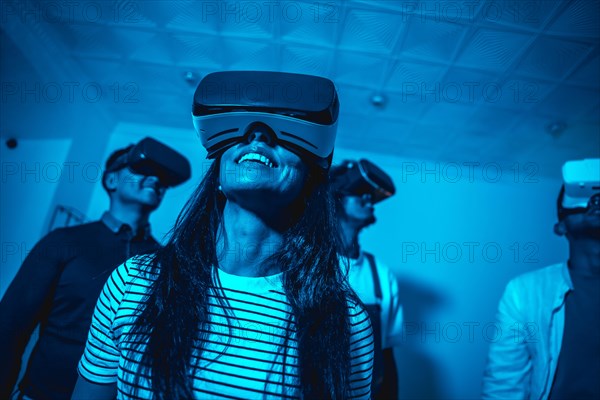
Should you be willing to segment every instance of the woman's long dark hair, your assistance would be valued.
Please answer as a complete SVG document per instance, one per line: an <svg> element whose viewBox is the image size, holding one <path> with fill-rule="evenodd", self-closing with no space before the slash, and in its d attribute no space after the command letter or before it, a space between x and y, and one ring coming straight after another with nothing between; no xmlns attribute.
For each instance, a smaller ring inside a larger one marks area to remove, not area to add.
<svg viewBox="0 0 600 400"><path fill-rule="evenodd" d="M204 342L210 329L208 288L212 285L212 268L219 265L216 245L217 233L226 199L218 189L219 162L214 162L201 183L180 214L168 243L147 261L146 270L158 275L145 301L138 309L139 315L131 331L131 343L144 343L140 375L150 376L154 395L160 399L193 398L192 381L188 376L192 363L193 346ZM283 246L270 258L282 267L284 291L291 305L298 342L298 369L302 397L307 399L318 398L340 399L348 396L350 365L350 332L347 298L359 301L345 282L344 273L339 267L337 250L340 242L337 232L332 198L325 173L315 167L309 170L305 191L298 204L305 204L297 212L297 218L283 235Z"/></svg>

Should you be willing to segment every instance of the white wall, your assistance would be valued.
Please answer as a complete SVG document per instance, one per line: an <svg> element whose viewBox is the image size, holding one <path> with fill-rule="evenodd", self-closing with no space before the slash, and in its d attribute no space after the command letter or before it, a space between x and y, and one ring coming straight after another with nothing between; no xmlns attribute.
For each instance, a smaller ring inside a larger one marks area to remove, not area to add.
<svg viewBox="0 0 600 400"><path fill-rule="evenodd" d="M508 280L521 273L565 260L567 253L566 240L555 236L552 230L555 219L555 202L561 182L556 178L542 177L533 165L521 162L517 171L516 165L479 161L484 170L473 168L469 175L469 160L447 163L425 162L336 149L336 161L346 158L366 158L378 164L392 176L397 188L396 196L376 206L377 223L364 231L360 239L364 249L372 252L394 270L400 280L401 296L406 308L405 346L397 350L399 365L401 398L479 399L483 369L489 344L496 334L493 322L497 303ZM497 179L496 171L501 170L503 175ZM423 176L425 170L433 172Z"/></svg>
<svg viewBox="0 0 600 400"><path fill-rule="evenodd" d="M1 254L0 275L0 297L2 296L13 278L25 257L42 235L46 233L47 227L45 223L47 214L50 210L53 197L60 182L64 169L64 163L71 145L71 140L65 139L30 140L20 140L17 147L11 150L4 146L5 137L1 137L0 155L1 161L0 190L0 216L1 220L0 229Z"/></svg>

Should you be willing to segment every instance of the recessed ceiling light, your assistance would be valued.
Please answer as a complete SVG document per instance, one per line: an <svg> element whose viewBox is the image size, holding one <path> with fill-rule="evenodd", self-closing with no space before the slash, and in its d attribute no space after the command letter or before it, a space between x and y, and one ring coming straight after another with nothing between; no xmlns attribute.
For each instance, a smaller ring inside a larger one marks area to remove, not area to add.
<svg viewBox="0 0 600 400"><path fill-rule="evenodd" d="M370 100L371 102L375 107L382 108L387 104L387 98L384 94L378 93L376 93L371 96Z"/></svg>
<svg viewBox="0 0 600 400"><path fill-rule="evenodd" d="M183 74L184 80L191 86L196 86L200 80L200 74L197 73L192 71L185 71Z"/></svg>
<svg viewBox="0 0 600 400"><path fill-rule="evenodd" d="M554 121L546 126L546 130L551 136L556 138L562 135L566 129L568 125L564 122L560 121Z"/></svg>

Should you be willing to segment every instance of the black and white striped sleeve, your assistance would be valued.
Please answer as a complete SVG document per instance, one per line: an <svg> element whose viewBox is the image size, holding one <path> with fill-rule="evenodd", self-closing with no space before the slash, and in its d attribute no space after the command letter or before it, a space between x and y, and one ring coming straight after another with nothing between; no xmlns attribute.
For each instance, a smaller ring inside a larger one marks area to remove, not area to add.
<svg viewBox="0 0 600 400"><path fill-rule="evenodd" d="M351 333L350 340L351 368L350 381L350 399L370 399L371 395L371 386L374 352L374 341L373 332L370 319L366 310L358 304L350 303L349 310Z"/></svg>
<svg viewBox="0 0 600 400"><path fill-rule="evenodd" d="M129 268L123 263L110 275L100 295L95 308L85 349L78 366L78 372L85 379L94 383L106 384L117 382L117 373L119 362L119 351L114 339L113 324L119 305L123 299Z"/></svg>

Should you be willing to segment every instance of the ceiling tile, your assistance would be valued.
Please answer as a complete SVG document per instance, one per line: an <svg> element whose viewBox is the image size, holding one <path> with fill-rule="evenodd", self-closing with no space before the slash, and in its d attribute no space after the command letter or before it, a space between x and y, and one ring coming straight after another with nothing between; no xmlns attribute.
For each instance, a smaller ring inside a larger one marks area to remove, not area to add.
<svg viewBox="0 0 600 400"><path fill-rule="evenodd" d="M570 125L558 144L567 146L578 152L581 158L600 158L600 128L597 121L594 123L578 123Z"/></svg>
<svg viewBox="0 0 600 400"><path fill-rule="evenodd" d="M585 112L580 116L580 120L583 122L596 124L600 125L600 103L597 104L589 108L589 110ZM600 133L600 126L598 127L599 131L599 135Z"/></svg>
<svg viewBox="0 0 600 400"><path fill-rule="evenodd" d="M81 57L77 61L82 70L88 77L92 77L96 80L103 81L115 81L122 79L121 72L123 65L121 60L102 59Z"/></svg>
<svg viewBox="0 0 600 400"><path fill-rule="evenodd" d="M531 112L528 112L523 115L507 135L510 142L517 146L521 146L522 148L529 147L543 143L549 143L554 139L548 131L547 127L556 121L551 117Z"/></svg>
<svg viewBox="0 0 600 400"><path fill-rule="evenodd" d="M560 3L559 1L531 1L495 0L482 2L475 19L479 23L486 26L501 26L510 27L519 30L525 30L536 31L542 28L547 21L551 18Z"/></svg>
<svg viewBox="0 0 600 400"><path fill-rule="evenodd" d="M193 33L210 33L214 34L217 30L221 16L217 2L207 2L203 1L199 2L192 1L183 3L178 1L162 2L172 7L172 17L169 18L165 26L168 29L175 31L181 31Z"/></svg>
<svg viewBox="0 0 600 400"><path fill-rule="evenodd" d="M410 133L410 135L405 136L402 141L403 146L409 150L414 147L421 152L424 150L428 152L433 158L428 159L436 159L437 154L441 153L447 146L456 141L455 132L446 125L445 124L426 122L422 122L414 125L413 129Z"/></svg>
<svg viewBox="0 0 600 400"><path fill-rule="evenodd" d="M578 63L585 58L592 48L590 44L572 41L562 40L545 36L540 36L532 45L523 59L517 66L517 70L522 73L541 78L561 80Z"/></svg>
<svg viewBox="0 0 600 400"><path fill-rule="evenodd" d="M408 96L402 93L385 93L386 99L386 103L384 107L375 107L369 101L368 109L372 110L374 117L381 118L394 119L408 121L417 121L421 119L421 115L426 111L428 104L425 100L417 96Z"/></svg>
<svg viewBox="0 0 600 400"><path fill-rule="evenodd" d="M135 62L130 62L122 67L118 74L122 80L121 84L123 85L128 82L133 82L138 86L140 92L150 92L157 93L157 97L161 94L167 93L171 94L178 93L191 87L184 79L184 68L173 67L169 65L151 64ZM162 99L158 97L157 101L162 103Z"/></svg>
<svg viewBox="0 0 600 400"><path fill-rule="evenodd" d="M80 25L66 25L58 28L58 32L62 33L64 37L72 36L65 40L70 51L78 55L106 57L110 58L121 57L126 58L148 43L158 35L153 31L143 31L118 27L112 27L108 29L104 26Z"/></svg>
<svg viewBox="0 0 600 400"><path fill-rule="evenodd" d="M480 92L483 96L482 100L486 103L510 109L523 110L528 110L543 101L556 87L555 83L537 79L515 75L507 79L500 85L496 86L492 84L487 87L483 85Z"/></svg>
<svg viewBox="0 0 600 400"><path fill-rule="evenodd" d="M475 162L483 163L496 161L491 155L483 151L489 144L490 140L485 135L480 132L475 131L469 127L465 127L459 134L450 137L440 145L437 146L439 153L438 158L449 163L456 163L465 166L476 166ZM464 173L468 173L467 167Z"/></svg>
<svg viewBox="0 0 600 400"><path fill-rule="evenodd" d="M368 111L371 105L369 100L372 94L372 90L364 88L360 88L336 83L340 104L340 109L345 113L360 115L368 115Z"/></svg>
<svg viewBox="0 0 600 400"><path fill-rule="evenodd" d="M411 146L406 146L406 142L412 138L412 124L401 120L372 117L366 118L366 126L363 125L353 126L349 130L345 130L345 134L354 136L355 148L364 150L366 146L372 151L400 156L405 155L412 149ZM424 143L420 139L417 143ZM356 129L361 126L363 130Z"/></svg>
<svg viewBox="0 0 600 400"><path fill-rule="evenodd" d="M408 12L415 9L418 5L414 2L407 4L404 2L384 0L351 0L350 2L358 7L367 8L372 8L385 9L399 11L404 12Z"/></svg>
<svg viewBox="0 0 600 400"><path fill-rule="evenodd" d="M386 91L395 91L407 94L405 96L421 97L423 89L430 87L440 80L442 74L446 71L446 67L439 65L425 63L409 62L402 60L397 60L392 65L385 87Z"/></svg>
<svg viewBox="0 0 600 400"><path fill-rule="evenodd" d="M388 60L382 57L378 57L348 51L340 52L335 59L335 66L336 82L353 85L368 87L374 89L380 87L384 79L384 74L387 68Z"/></svg>
<svg viewBox="0 0 600 400"><path fill-rule="evenodd" d="M463 126L467 124L476 109L474 105L467 105L458 103L438 102L431 100L427 104L430 106L423 116L422 120L427 121L449 121L448 125L448 129L455 129L455 127Z"/></svg>
<svg viewBox="0 0 600 400"><path fill-rule="evenodd" d="M435 92L438 102L470 104L497 102L502 96L502 91L496 75L484 71L471 68L451 67L443 78L444 79L429 83L426 88Z"/></svg>
<svg viewBox="0 0 600 400"><path fill-rule="evenodd" d="M218 29L222 34L242 36L249 38L257 38L268 39L272 37L272 27L274 23L277 23L278 19L286 16L285 5L280 12L277 6L280 3L270 2L259 2L253 1L240 0L228 2L200 2L205 5L208 4L219 9ZM289 11L292 15L294 11Z"/></svg>
<svg viewBox="0 0 600 400"><path fill-rule="evenodd" d="M55 2L38 0L30 3L39 3L39 16L51 23L63 25L68 24L87 24L117 26L118 25L124 28L157 28L156 17L160 17L161 12L157 13L154 11L163 5L164 2L155 2L154 4L146 2L139 2L127 0L107 1L92 1L86 0L74 2Z"/></svg>
<svg viewBox="0 0 600 400"><path fill-rule="evenodd" d="M597 55L590 60L583 63L572 75L568 77L568 83L574 83L589 86L600 87L600 56Z"/></svg>
<svg viewBox="0 0 600 400"><path fill-rule="evenodd" d="M560 85L543 101L536 105L535 109L537 113L554 116L558 119L566 121L576 118L585 112L589 109L590 104L596 104L600 98L600 93L596 90L565 85Z"/></svg>
<svg viewBox="0 0 600 400"><path fill-rule="evenodd" d="M164 7L168 5L160 1L153 4L150 2L142 2L126 0L119 0L105 3L112 4L113 18L114 22L124 26L154 28L165 25L164 19L169 16L170 7ZM109 19L108 23L113 23Z"/></svg>
<svg viewBox="0 0 600 400"><path fill-rule="evenodd" d="M548 93L554 89L555 83L515 75L508 78L501 78L497 75L482 71L456 67L450 69L442 81L437 84L436 91L440 100L448 103L459 102L465 104L479 105L521 110L528 109L543 100Z"/></svg>
<svg viewBox="0 0 600 400"><path fill-rule="evenodd" d="M487 104L487 106L478 108L469 119L467 123L470 129L482 133L493 140L504 135L507 131L516 124L523 114L517 110L509 110Z"/></svg>
<svg viewBox="0 0 600 400"><path fill-rule="evenodd" d="M172 52L173 57L175 60L175 64L180 66L197 67L202 66L209 69L217 69L222 66L227 53L223 52L221 46L221 39L213 35L184 34L171 34Z"/></svg>
<svg viewBox="0 0 600 400"><path fill-rule="evenodd" d="M168 34L162 33L158 33L152 39L140 44L141 45L130 54L129 58L136 61L155 62L159 60L165 64L172 65L175 61L175 55L179 54L184 49L181 45Z"/></svg>
<svg viewBox="0 0 600 400"><path fill-rule="evenodd" d="M474 34L465 44L463 51L457 61L458 64L483 68L493 71L504 71L508 68L518 55L520 50L524 48L531 39L530 35L512 32L484 29L479 29Z"/></svg>
<svg viewBox="0 0 600 400"><path fill-rule="evenodd" d="M557 34L568 36L588 37L597 39L600 34L600 3L596 0L576 0L568 3L567 7L549 27L547 31Z"/></svg>
<svg viewBox="0 0 600 400"><path fill-rule="evenodd" d="M364 146L365 142L369 137L367 134L369 127L368 118L348 112L344 106L344 103L341 103L340 113L339 117L338 128L335 145L336 147L357 148L357 147Z"/></svg>
<svg viewBox="0 0 600 400"><path fill-rule="evenodd" d="M542 158L548 161L554 161L555 168L559 172L563 163L569 160L588 158L600 158L600 133L597 126L581 124L577 124L569 127L562 136L551 140L542 142L537 146L522 149L533 159ZM541 170L540 174L547 174L548 171ZM548 167L540 164L540 168ZM552 165L552 163L547 164Z"/></svg>
<svg viewBox="0 0 600 400"><path fill-rule="evenodd" d="M344 49L364 51L366 50L388 55L390 54L398 35L398 27L401 23L401 16L397 14L352 9L348 11L343 34L340 39L339 46Z"/></svg>
<svg viewBox="0 0 600 400"><path fill-rule="evenodd" d="M215 49L215 54L225 59L222 67L227 70L268 70L275 71L280 70L279 53L277 47L268 42L254 41L230 38L223 38L223 44L219 49Z"/></svg>
<svg viewBox="0 0 600 400"><path fill-rule="evenodd" d="M333 54L330 50L311 47L298 45L287 44L283 47L282 62L282 71L309 74L313 74L334 79L332 74Z"/></svg>
<svg viewBox="0 0 600 400"><path fill-rule="evenodd" d="M339 4L332 2L323 3L323 2L306 3L302 2L290 2L285 4L278 14L276 24L279 26L281 38L290 42L308 44L330 48L335 48L337 39L337 33L341 26L343 21L342 8Z"/></svg>
<svg viewBox="0 0 600 400"><path fill-rule="evenodd" d="M465 32L464 26L459 25L412 16L409 20L407 30L404 37L401 50L401 54L420 59L436 61L447 63L451 62Z"/></svg>

